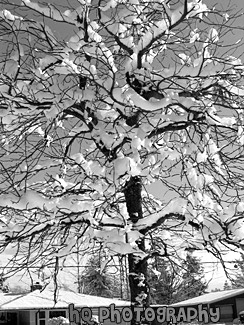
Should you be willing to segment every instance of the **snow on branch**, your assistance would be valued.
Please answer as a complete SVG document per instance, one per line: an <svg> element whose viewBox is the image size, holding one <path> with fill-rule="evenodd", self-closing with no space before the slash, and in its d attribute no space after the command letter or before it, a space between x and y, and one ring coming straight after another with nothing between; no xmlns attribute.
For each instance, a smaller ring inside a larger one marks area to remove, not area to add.
<svg viewBox="0 0 244 325"><path fill-rule="evenodd" d="M54 20L55 21L60 22L64 22L70 24L79 26L77 25L81 24L77 21L77 17L82 16L83 12L83 10L82 6L78 7L76 10L70 11L72 10L67 10L64 12L62 12L54 6L50 4L46 7L40 7L38 3L30 1L31 0L22 0L22 5L23 5L43 15L44 16Z"/></svg>
<svg viewBox="0 0 244 325"><path fill-rule="evenodd" d="M97 3L80 0L78 8L39 4L30 0L23 0L23 5L13 14L9 9L0 10L2 53L0 59L0 198L1 230L0 252L5 251L7 246L16 245L13 266L41 262L55 266L58 258L64 260L79 250L89 251L92 247L102 247L109 256L128 255L130 260L130 280L139 291L135 277L146 273L146 261L155 253L172 257L175 251L180 254L193 247L210 251L221 256L226 248L241 248L243 244L243 211L244 193L243 189L244 125L243 107L244 91L244 66L239 54L242 43L234 38L240 16L229 11L211 10L200 0L184 1L181 7L173 1L118 1L102 0ZM41 23L31 20L31 9L37 18ZM80 240L85 247L74 248ZM50 30L53 24L59 33ZM155 250L155 241L160 244Z"/></svg>

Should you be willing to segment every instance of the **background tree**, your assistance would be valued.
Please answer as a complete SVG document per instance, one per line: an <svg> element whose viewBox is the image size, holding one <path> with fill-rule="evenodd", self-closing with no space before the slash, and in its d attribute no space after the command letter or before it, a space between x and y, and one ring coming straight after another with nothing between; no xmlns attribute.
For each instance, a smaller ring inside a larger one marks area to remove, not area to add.
<svg viewBox="0 0 244 325"><path fill-rule="evenodd" d="M0 16L1 33L0 80L1 131L0 170L1 191L0 196L1 217L0 244L2 253L10 247L14 253L8 264L14 272L29 266L46 266L53 269L53 279L57 283L57 273L66 262L78 239L82 238L85 249L89 250L90 244L98 243L113 255L128 256L129 281L132 303L144 306L149 304L147 273L148 260L156 255L169 258L180 258L185 250L205 250L220 259L227 250L242 251L244 226L243 175L244 138L243 127L244 68L241 61L242 43L231 34L238 29L243 14L219 7L209 8L200 0L186 1L99 1L95 3L89 0L68 2L56 5L39 4L30 0L23 0L21 5L14 8L9 1L4 1ZM154 183L160 186L160 198L153 197L150 193ZM66 39L62 38L55 30L65 31Z"/></svg>
<svg viewBox="0 0 244 325"><path fill-rule="evenodd" d="M9 287L7 283L6 284L6 279L4 275L2 273L0 276L0 291L4 293L10 292L9 291Z"/></svg>
<svg viewBox="0 0 244 325"><path fill-rule="evenodd" d="M240 257L240 259L236 260L235 263L234 268L235 266L235 276L234 274L231 280L231 286L229 286L230 288L235 289L244 288L244 254L241 254Z"/></svg>
<svg viewBox="0 0 244 325"><path fill-rule="evenodd" d="M202 265L201 264L199 259L191 254L187 254L186 259L183 263L182 266L182 281L178 289L176 300L179 301L188 299L199 296L204 293L206 292L207 286L208 286L204 276L204 270Z"/></svg>
<svg viewBox="0 0 244 325"><path fill-rule="evenodd" d="M180 266L176 263L171 263L161 259L156 258L156 263L153 263L150 269L149 276L149 281L151 298L152 303L159 304L164 304L166 305L198 296L204 293L207 288L207 283L204 277L204 270L199 259L191 254L187 254L185 259Z"/></svg>
<svg viewBox="0 0 244 325"><path fill-rule="evenodd" d="M232 287L227 280L226 280L223 287L223 290L228 290L232 289Z"/></svg>
<svg viewBox="0 0 244 325"><path fill-rule="evenodd" d="M150 290L150 300L152 304L163 304L167 305L173 303L176 295L177 289L181 280L178 273L180 268L178 265L172 264L160 258L155 258L155 262L149 265L148 275L148 279Z"/></svg>
<svg viewBox="0 0 244 325"><path fill-rule="evenodd" d="M120 297L120 287L119 274L115 275L116 271L115 269L113 273L111 273L108 266L100 254L96 254L98 255L91 256L87 263L86 267L80 276L79 282L80 282L82 289L82 293L106 297Z"/></svg>

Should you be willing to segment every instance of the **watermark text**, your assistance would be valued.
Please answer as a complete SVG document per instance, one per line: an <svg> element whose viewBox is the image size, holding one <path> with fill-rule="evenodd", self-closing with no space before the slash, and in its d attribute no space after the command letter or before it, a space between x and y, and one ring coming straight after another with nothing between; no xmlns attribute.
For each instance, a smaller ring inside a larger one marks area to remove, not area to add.
<svg viewBox="0 0 244 325"><path fill-rule="evenodd" d="M127 307L119 308L114 305L116 304L112 304L108 307L98 307L98 322L103 323L107 321L119 324L129 322L134 318L139 323L143 318L148 322L156 321L160 323L166 322L169 323L176 324L180 322L190 322L194 320L205 323L217 323L220 318L220 312L219 308L208 308L200 304L195 307L175 307L165 306L153 308L151 307L146 308L140 307ZM68 308L69 314L69 320L71 325L82 324L94 325L92 309L88 307L76 308L75 309L74 304L70 304Z"/></svg>

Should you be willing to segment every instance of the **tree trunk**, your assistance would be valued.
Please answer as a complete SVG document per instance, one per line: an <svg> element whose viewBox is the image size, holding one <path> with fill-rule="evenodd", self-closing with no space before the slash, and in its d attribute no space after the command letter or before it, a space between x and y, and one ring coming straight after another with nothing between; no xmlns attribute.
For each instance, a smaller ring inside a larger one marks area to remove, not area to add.
<svg viewBox="0 0 244 325"><path fill-rule="evenodd" d="M128 258L129 272L129 281L131 296L131 300L132 306L145 307L149 306L149 289L147 281L147 259L138 259L138 257L133 254L129 254ZM131 222L134 224L139 220L143 218L142 203L142 185L141 178L137 176L133 176L128 182L124 191L127 209ZM137 242L139 249L145 252L145 241L146 240L142 239ZM134 316L131 325L138 324ZM140 324L145 322L142 315Z"/></svg>

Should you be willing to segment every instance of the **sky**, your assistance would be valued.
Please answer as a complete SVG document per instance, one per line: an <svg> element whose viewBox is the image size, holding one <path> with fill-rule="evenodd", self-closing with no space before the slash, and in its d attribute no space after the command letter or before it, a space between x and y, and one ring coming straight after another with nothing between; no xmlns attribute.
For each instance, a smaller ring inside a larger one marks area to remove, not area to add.
<svg viewBox="0 0 244 325"><path fill-rule="evenodd" d="M210 282L209 289L210 290L217 288L221 289L223 287L226 277L223 271L221 266L217 263L215 259L208 254L202 252L199 256L204 264L207 279L214 279ZM231 7L237 12L241 13L244 9L244 0L214 0L202 1L209 6L209 7L215 5L217 9L219 5L223 7L223 8L227 6ZM244 23L244 19L239 18L236 22L236 26L242 27L242 30L237 31L237 30L233 28L231 41L236 40L243 37ZM151 194L154 194L160 198L161 188L161 184L157 183L150 187ZM66 37L70 34L71 30L67 29L61 30L62 29L57 30L55 26L53 26L56 31L58 35ZM226 258L231 262L227 264L230 268L234 270L234 261L237 257L232 254ZM49 2L53 4L58 4L63 5L68 2L65 0L50 0ZM25 278L21 280L17 277L12 281L21 284L26 285L27 280ZM15 0L10 2L17 4L20 4L21 0ZM244 48L240 48L240 53L244 53ZM79 3L75 0L69 2L71 3ZM74 281L72 280L67 278L66 281ZM32 19L36 16L31 15ZM31 14L26 12L27 15ZM4 9L3 6L2 4L2 9Z"/></svg>

